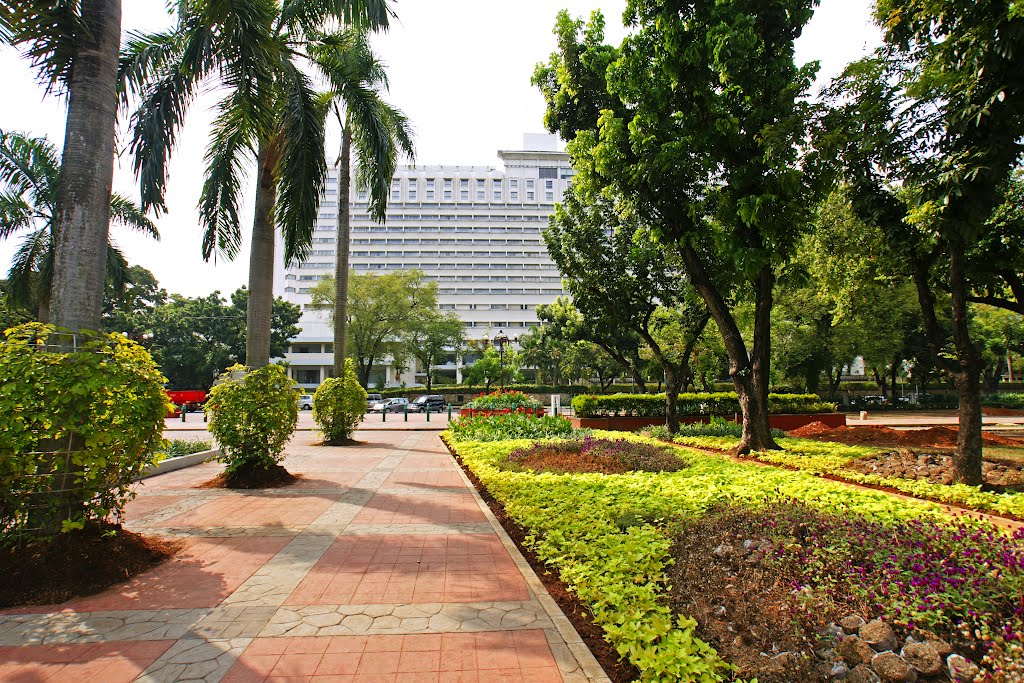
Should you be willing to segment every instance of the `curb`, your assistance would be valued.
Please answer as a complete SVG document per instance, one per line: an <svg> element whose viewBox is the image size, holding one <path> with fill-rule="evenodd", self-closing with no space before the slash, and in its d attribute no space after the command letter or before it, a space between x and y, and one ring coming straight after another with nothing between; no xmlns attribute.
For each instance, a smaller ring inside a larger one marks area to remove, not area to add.
<svg viewBox="0 0 1024 683"><path fill-rule="evenodd" d="M172 458L168 458L154 465L149 466L143 470L141 474L136 478L136 481L146 478L182 469L206 462L220 455L220 449L212 449L191 454Z"/></svg>

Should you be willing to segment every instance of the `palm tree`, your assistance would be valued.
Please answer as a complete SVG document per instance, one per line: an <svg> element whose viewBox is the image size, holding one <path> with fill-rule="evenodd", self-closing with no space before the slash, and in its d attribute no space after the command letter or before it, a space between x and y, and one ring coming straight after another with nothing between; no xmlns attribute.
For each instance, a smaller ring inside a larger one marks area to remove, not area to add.
<svg viewBox="0 0 1024 683"><path fill-rule="evenodd" d="M345 363L349 266L351 159L353 142L357 160L357 186L368 188L371 217L382 223L386 216L387 201L399 154L414 157L411 126L406 116L381 98L380 91L388 88L388 82L384 66L371 51L364 32L347 31L322 37L310 46L310 53L332 89L327 93L331 108L342 127L342 141L338 159L337 198L337 240L335 282L334 343L334 376L343 377Z"/></svg>
<svg viewBox="0 0 1024 683"><path fill-rule="evenodd" d="M24 49L49 90L68 95L68 109L60 182L53 213L53 271L51 281L51 313L54 324L74 330L100 328L110 215L117 99L116 93L118 52L120 43L121 0L81 0L77 2L54 2L50 0L0 0L0 38Z"/></svg>
<svg viewBox="0 0 1024 683"><path fill-rule="evenodd" d="M307 49L326 23L339 21L365 29L385 29L391 15L387 0L238 0L229 7L213 0L178 0L178 27L173 32L133 36L123 53L121 63L121 90L141 97L141 105L134 115L131 147L140 181L143 207L162 210L168 160L191 101L204 85L219 85L225 90L206 155L206 177L199 204L200 219L204 227L203 256L209 260L216 252L233 259L240 247L239 202L242 189L242 172L246 161L256 160L257 186L249 272L246 365L256 368L269 363L275 225L283 231L285 263L305 260L312 243L312 233L327 172L324 151L325 114L322 101L302 67L311 65Z"/></svg>
<svg viewBox="0 0 1024 683"><path fill-rule="evenodd" d="M6 287L11 303L20 307L35 307L40 321L47 322L50 317L55 254L54 238L61 174L58 150L45 138L30 137L22 133L0 131L0 239L5 239L23 231L27 233L16 253L8 275ZM156 228L139 206L127 198L113 193L108 200L110 222L133 228L160 239ZM108 240L105 258L105 281L117 291L123 291L130 280L128 264L123 254Z"/></svg>

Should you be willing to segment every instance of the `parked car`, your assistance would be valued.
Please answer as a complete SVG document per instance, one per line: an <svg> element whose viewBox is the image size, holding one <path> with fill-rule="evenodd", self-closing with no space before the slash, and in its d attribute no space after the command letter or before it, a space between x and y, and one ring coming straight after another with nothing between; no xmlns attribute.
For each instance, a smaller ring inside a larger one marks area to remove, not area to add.
<svg viewBox="0 0 1024 683"><path fill-rule="evenodd" d="M380 401L369 407L369 412L374 412L378 413L385 412L403 412L408 404L408 399L404 398L391 398Z"/></svg>
<svg viewBox="0 0 1024 683"><path fill-rule="evenodd" d="M383 401L382 395L378 393L367 393L367 405L368 409L377 403Z"/></svg>
<svg viewBox="0 0 1024 683"><path fill-rule="evenodd" d="M298 397L299 409L302 410L312 410L313 404L313 399L312 395L301 395Z"/></svg>
<svg viewBox="0 0 1024 683"><path fill-rule="evenodd" d="M431 412L440 412L445 410L447 406L443 396L439 395L424 395L416 398L409 405L408 412L425 412L428 406Z"/></svg>

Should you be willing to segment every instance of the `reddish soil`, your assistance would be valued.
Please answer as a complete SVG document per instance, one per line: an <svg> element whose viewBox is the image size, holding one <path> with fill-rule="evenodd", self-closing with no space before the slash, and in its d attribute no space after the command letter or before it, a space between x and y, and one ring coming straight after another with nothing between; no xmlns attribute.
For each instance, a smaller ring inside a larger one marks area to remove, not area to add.
<svg viewBox="0 0 1024 683"><path fill-rule="evenodd" d="M212 479L197 485L196 488L260 489L265 488L277 488L289 485L297 480L296 476L291 474L283 467L279 465L274 465L269 468L251 468L237 471L229 476L227 472L223 472Z"/></svg>
<svg viewBox="0 0 1024 683"><path fill-rule="evenodd" d="M628 470L622 463L615 459L607 456L584 454L570 454L565 452L551 451L537 451L518 461L520 465L536 470L563 473L593 473L616 474L624 473Z"/></svg>
<svg viewBox="0 0 1024 683"><path fill-rule="evenodd" d="M185 546L182 542L146 537L124 530L118 524L91 525L84 530L61 535L51 541L30 543L20 548L0 549L0 607L62 603L72 598L94 594L146 571L170 558Z"/></svg>
<svg viewBox="0 0 1024 683"><path fill-rule="evenodd" d="M463 470L483 499L540 579L548 592L572 623L578 633L613 683L629 683L639 678L639 670L623 661L611 646L605 641L603 629L595 624L589 610L576 595L568 590L566 586L550 568L530 549L524 545L527 533L508 517L503 505L492 496L473 473L467 468L455 452L449 446L449 451Z"/></svg>
<svg viewBox="0 0 1024 683"><path fill-rule="evenodd" d="M956 448L958 429L950 427L937 427L915 430L897 430L880 426L843 426L836 428L831 428L820 422L816 422L788 432L788 436L836 442L852 445L914 447L923 447L949 449ZM1021 441L989 433L983 433L983 444L995 446L1017 446L1024 445Z"/></svg>

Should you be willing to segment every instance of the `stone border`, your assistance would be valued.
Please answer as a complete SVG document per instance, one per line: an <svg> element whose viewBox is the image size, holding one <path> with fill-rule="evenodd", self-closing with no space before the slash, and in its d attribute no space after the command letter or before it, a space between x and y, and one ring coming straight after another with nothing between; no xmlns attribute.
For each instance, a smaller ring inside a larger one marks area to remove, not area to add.
<svg viewBox="0 0 1024 683"><path fill-rule="evenodd" d="M136 481L158 475L182 469L203 463L213 459L220 455L220 449L213 449L177 457L167 458L154 465L146 467L139 476L135 479Z"/></svg>
<svg viewBox="0 0 1024 683"><path fill-rule="evenodd" d="M589 648L579 635L572 623L550 595L543 583L519 550L483 499L462 468L449 451L448 457L455 463L458 472L484 514L496 534L522 574L529 588L550 619L568 652L562 652L557 644L549 640L549 644L566 680L574 679L581 671L587 680L596 683L610 683L610 679ZM579 668L575 671L566 671L563 663L567 659L566 655L574 659Z"/></svg>

